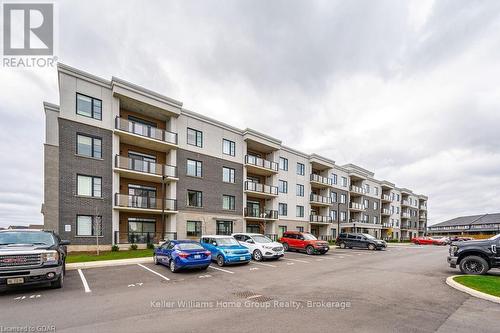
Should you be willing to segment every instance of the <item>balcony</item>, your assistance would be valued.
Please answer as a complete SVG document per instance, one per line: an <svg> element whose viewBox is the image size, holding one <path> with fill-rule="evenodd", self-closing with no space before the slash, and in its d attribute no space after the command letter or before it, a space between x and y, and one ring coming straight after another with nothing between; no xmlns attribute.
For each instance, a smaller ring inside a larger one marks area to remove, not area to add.
<svg viewBox="0 0 500 333"><path fill-rule="evenodd" d="M270 161L251 155L245 155L245 165L248 172L259 175L268 176L278 173L278 163Z"/></svg>
<svg viewBox="0 0 500 333"><path fill-rule="evenodd" d="M427 219L427 215L425 214L420 214L419 216L419 220L424 221Z"/></svg>
<svg viewBox="0 0 500 333"><path fill-rule="evenodd" d="M277 220L278 218L278 211L276 210L253 209L250 209L246 207L244 209L244 215L245 219L250 220Z"/></svg>
<svg viewBox="0 0 500 333"><path fill-rule="evenodd" d="M126 178L154 182L160 182L170 180L177 180L177 166L166 165L135 159L123 156L115 155L115 171Z"/></svg>
<svg viewBox="0 0 500 333"><path fill-rule="evenodd" d="M427 210L427 206L425 205L420 205L419 208L421 210L425 210L423 211Z"/></svg>
<svg viewBox="0 0 500 333"><path fill-rule="evenodd" d="M392 224L387 222L383 222L385 223L382 223L382 227L383 229L387 229L392 228Z"/></svg>
<svg viewBox="0 0 500 333"><path fill-rule="evenodd" d="M150 126L125 119L120 117L115 117L115 133L119 135L121 142L138 146L157 151L166 152L173 148L177 148L177 133L174 133Z"/></svg>
<svg viewBox="0 0 500 333"><path fill-rule="evenodd" d="M318 188L322 188L331 187L333 186L333 179L315 174L311 174L310 176L310 180L311 186Z"/></svg>
<svg viewBox="0 0 500 333"><path fill-rule="evenodd" d="M410 205L409 201L407 200L402 200L401 202L401 206L405 206L409 207Z"/></svg>
<svg viewBox="0 0 500 333"><path fill-rule="evenodd" d="M404 212L401 214L401 218L405 219L409 219L411 217L410 214L411 213Z"/></svg>
<svg viewBox="0 0 500 333"><path fill-rule="evenodd" d="M121 211L140 212L156 214L160 214L163 212L169 214L177 212L177 203L175 199L164 199L152 197L123 194L115 193L115 199L114 208Z"/></svg>
<svg viewBox="0 0 500 333"><path fill-rule="evenodd" d="M245 181L244 189L247 194L253 196L251 197L266 198L273 198L278 196L278 187L258 183L250 181Z"/></svg>
<svg viewBox="0 0 500 333"><path fill-rule="evenodd" d="M350 187L350 191L351 197L356 196L361 196L365 194L365 192L363 188L358 186L352 185Z"/></svg>
<svg viewBox="0 0 500 333"><path fill-rule="evenodd" d="M328 206L332 205L332 201L331 197L323 196L312 193L310 195L310 205L317 206Z"/></svg>
<svg viewBox="0 0 500 333"><path fill-rule="evenodd" d="M384 194L381 197L381 201L384 203L390 203L392 201L390 195Z"/></svg>
<svg viewBox="0 0 500 333"><path fill-rule="evenodd" d="M328 216L312 215L311 214L309 220L311 223L328 224L333 222L332 217Z"/></svg>
<svg viewBox="0 0 500 333"><path fill-rule="evenodd" d="M160 243L165 240L177 240L177 233L175 232L159 233L161 232L123 232L115 231L114 236L115 244L156 244Z"/></svg>
<svg viewBox="0 0 500 333"><path fill-rule="evenodd" d="M362 204L354 202L351 202L349 206L349 210L354 211L356 211L361 212L366 210L366 207Z"/></svg>
<svg viewBox="0 0 500 333"><path fill-rule="evenodd" d="M391 213L390 209L382 209L381 214L383 216L390 216L391 214Z"/></svg>

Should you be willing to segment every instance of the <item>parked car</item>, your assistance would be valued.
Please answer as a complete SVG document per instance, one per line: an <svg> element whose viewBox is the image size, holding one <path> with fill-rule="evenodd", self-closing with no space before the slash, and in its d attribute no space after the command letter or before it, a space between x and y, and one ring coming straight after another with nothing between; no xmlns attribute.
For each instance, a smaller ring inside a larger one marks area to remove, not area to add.
<svg viewBox="0 0 500 333"><path fill-rule="evenodd" d="M415 237L411 239L411 242L417 245L433 245L435 240L430 237Z"/></svg>
<svg viewBox="0 0 500 333"><path fill-rule="evenodd" d="M319 240L313 235L309 233L305 232L293 231L286 231L283 235L279 242L283 245L284 251L295 250L300 251L304 251L308 254L311 255L315 253L324 254L329 251L329 246L328 242Z"/></svg>
<svg viewBox="0 0 500 333"><path fill-rule="evenodd" d="M52 232L39 230L21 229L12 229L10 230L0 230L0 290L4 290L13 286L44 284L49 284L53 288L62 288L64 283L66 252L67 254L66 246L70 242L61 240L58 235Z"/></svg>
<svg viewBox="0 0 500 333"><path fill-rule="evenodd" d="M474 240L474 238L468 237L457 236L453 236L451 237L450 238L450 242L454 242L467 241Z"/></svg>
<svg viewBox="0 0 500 333"><path fill-rule="evenodd" d="M478 275L487 273L492 268L500 268L500 234L497 235L485 240L477 240L457 242L452 243L449 249L449 255L447 259L450 267L454 268L458 265L462 274L467 274Z"/></svg>
<svg viewBox="0 0 500 333"><path fill-rule="evenodd" d="M216 261L219 266L223 266L229 264L235 264L242 263L247 264L253 258L247 248L243 246L232 236L211 235L201 236L200 244L207 250L211 252L211 259Z"/></svg>
<svg viewBox="0 0 500 333"><path fill-rule="evenodd" d="M449 238L445 237L433 237L432 240L434 245L438 245L443 246L451 244Z"/></svg>
<svg viewBox="0 0 500 333"><path fill-rule="evenodd" d="M242 246L246 247L251 254L254 260L259 261L266 259L274 259L282 257L284 254L284 249L281 243L275 242L269 238L261 234L253 233L237 233L232 235Z"/></svg>
<svg viewBox="0 0 500 333"><path fill-rule="evenodd" d="M159 265L160 264L169 267L172 272L177 272L182 269L194 269L198 268L203 270L207 269L211 262L211 252L202 247L199 243L191 240L172 240L164 243L155 249L153 258L155 264Z"/></svg>
<svg viewBox="0 0 500 333"><path fill-rule="evenodd" d="M335 243L342 249L347 248L366 248L370 250L379 250L387 248L387 243L385 241L377 239L373 236L369 234L359 233L340 233Z"/></svg>

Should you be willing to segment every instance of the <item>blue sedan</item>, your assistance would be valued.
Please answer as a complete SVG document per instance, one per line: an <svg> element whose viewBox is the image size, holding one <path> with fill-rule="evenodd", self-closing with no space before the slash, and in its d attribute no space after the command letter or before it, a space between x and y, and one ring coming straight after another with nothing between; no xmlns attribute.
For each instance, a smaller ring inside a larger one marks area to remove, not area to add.
<svg viewBox="0 0 500 333"><path fill-rule="evenodd" d="M211 253L205 249L197 242L189 240L172 240L164 243L155 249L154 254L154 263L158 265L161 264L169 267L171 271L175 273L182 269L191 269L196 268L206 270L211 262Z"/></svg>
<svg viewBox="0 0 500 333"><path fill-rule="evenodd" d="M231 236L211 235L201 236L200 244L207 250L211 252L212 259L216 261L219 266L223 266L227 264L248 263L251 259L251 255L247 248L239 244L237 240Z"/></svg>

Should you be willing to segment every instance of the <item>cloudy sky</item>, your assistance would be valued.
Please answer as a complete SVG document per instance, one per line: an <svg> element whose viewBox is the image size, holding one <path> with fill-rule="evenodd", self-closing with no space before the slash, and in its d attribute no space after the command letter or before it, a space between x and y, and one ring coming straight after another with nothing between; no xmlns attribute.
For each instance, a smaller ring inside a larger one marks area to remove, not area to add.
<svg viewBox="0 0 500 333"><path fill-rule="evenodd" d="M183 101L184 107L242 128L249 127L281 139L285 145L307 152L316 152L343 164L351 162L375 172L377 178L389 180L429 196L430 224L459 215L500 212L500 1L401 1L267 1L147 1L87 1L58 2L59 37L57 55L62 62L108 79L114 75ZM0 153L0 225L41 223L40 207L43 200L43 154L44 130L43 100L58 103L56 69L17 70L0 67Z"/></svg>

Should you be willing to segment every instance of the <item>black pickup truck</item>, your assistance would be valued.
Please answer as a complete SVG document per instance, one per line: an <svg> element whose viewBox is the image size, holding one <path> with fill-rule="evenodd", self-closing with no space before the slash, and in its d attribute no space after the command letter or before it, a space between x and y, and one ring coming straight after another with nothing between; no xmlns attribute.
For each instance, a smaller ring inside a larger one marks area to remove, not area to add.
<svg viewBox="0 0 500 333"><path fill-rule="evenodd" d="M500 268L500 234L485 240L476 240L457 242L453 242L450 246L448 259L447 260L451 267L454 268L458 265L463 274L470 274L477 275L484 274L492 268Z"/></svg>
<svg viewBox="0 0 500 333"><path fill-rule="evenodd" d="M0 291L15 286L48 283L54 288L60 288L63 286L65 270L66 246L69 242L60 240L58 236L52 232L48 231L18 229L20 230L0 230Z"/></svg>

